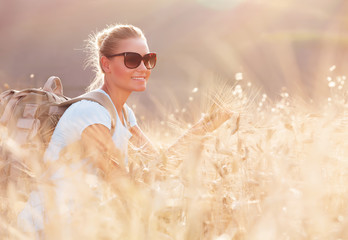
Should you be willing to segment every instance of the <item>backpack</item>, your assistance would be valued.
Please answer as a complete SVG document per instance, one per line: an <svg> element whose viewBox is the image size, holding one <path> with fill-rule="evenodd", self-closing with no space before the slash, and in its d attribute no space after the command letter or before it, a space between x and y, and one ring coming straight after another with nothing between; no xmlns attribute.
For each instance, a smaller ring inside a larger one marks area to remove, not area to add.
<svg viewBox="0 0 348 240"><path fill-rule="evenodd" d="M0 185L1 190L7 191L7 187L10 182L14 183L17 189L22 188L27 189L27 183L34 177L32 169L36 164L41 164L34 161L42 159L43 154L49 143L54 130L59 120L67 108L74 103L83 100L90 100L98 103L105 107L109 112L111 116L111 134L114 134L116 123L116 112L113 104L105 94L98 92L90 92L72 99L63 95L63 87L61 81L58 77L53 76L48 79L43 88L30 88L19 91L15 90L8 90L0 94ZM124 108L123 111L127 125L129 126L127 112Z"/></svg>

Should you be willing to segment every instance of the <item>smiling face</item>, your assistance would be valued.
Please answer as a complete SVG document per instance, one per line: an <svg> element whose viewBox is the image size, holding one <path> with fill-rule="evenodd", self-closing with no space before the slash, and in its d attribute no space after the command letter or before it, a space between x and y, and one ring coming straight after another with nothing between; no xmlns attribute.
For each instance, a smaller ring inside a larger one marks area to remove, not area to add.
<svg viewBox="0 0 348 240"><path fill-rule="evenodd" d="M105 84L112 88L117 88L117 89L129 92L138 91L143 91L146 89L146 85L152 71L146 68L143 61L141 63L137 68L131 69L126 67L124 63L124 56L107 57L103 56L101 59L102 66L105 74ZM113 54L117 54L125 52L133 52L138 53L142 56L150 52L146 40L142 38L130 38L119 41L117 48L114 50Z"/></svg>

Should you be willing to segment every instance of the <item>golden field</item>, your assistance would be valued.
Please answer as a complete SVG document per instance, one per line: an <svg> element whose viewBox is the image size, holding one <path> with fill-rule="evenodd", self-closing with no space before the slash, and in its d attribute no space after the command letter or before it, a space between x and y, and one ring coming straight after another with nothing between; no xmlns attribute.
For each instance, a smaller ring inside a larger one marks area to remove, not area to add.
<svg viewBox="0 0 348 240"><path fill-rule="evenodd" d="M225 84L207 94L205 107L196 108L194 114L212 111L217 108L229 109L240 113L240 120L231 119L215 131L204 136L192 136L173 156L164 151L155 157L138 151L130 151L129 160L130 169L127 178L121 177L111 184L98 178L83 167L77 169L72 167L73 163L62 162L43 168L34 168L37 183L44 200L46 220L41 233L26 231L17 224L17 215L23 208L28 193L11 187L2 198L1 207L0 229L5 239L35 239L38 234L46 239L213 239L217 240L236 239L347 239L347 213L348 147L348 112L346 76L328 77L327 85L330 95L324 95L318 101L304 100L297 96L291 95L284 89L280 92L278 100L271 100L240 77L233 85ZM168 121L159 123L157 127L147 127L145 131L154 141L155 145L163 149L183 132L190 123L183 121L180 114L168 115ZM62 167L66 169L64 180L69 187L64 188L65 202L57 202L55 191L57 182L52 181L47 173Z"/></svg>

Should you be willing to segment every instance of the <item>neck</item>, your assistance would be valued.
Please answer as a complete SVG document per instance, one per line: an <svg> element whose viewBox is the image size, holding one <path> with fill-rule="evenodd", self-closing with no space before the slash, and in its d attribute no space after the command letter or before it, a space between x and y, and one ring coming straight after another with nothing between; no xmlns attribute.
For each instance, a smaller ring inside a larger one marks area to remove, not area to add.
<svg viewBox="0 0 348 240"><path fill-rule="evenodd" d="M120 117L121 116L123 115L121 114L123 106L131 93L132 92L128 91L112 86L109 85L105 82L103 86L100 88L103 90L109 95Z"/></svg>

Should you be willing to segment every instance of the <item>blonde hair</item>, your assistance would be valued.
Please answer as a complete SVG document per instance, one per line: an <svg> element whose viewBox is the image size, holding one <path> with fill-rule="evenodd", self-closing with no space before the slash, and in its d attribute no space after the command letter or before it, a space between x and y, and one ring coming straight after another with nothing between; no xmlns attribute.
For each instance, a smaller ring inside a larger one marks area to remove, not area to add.
<svg viewBox="0 0 348 240"><path fill-rule="evenodd" d="M117 24L109 26L101 31L91 34L86 42L87 42L85 49L87 53L86 67L91 67L95 74L94 80L91 83L86 89L86 91L91 91L98 88L102 86L104 81L104 72L101 66L100 60L102 56L108 56L114 54L120 40L131 38L141 38L146 39L142 31L137 27L130 25Z"/></svg>

